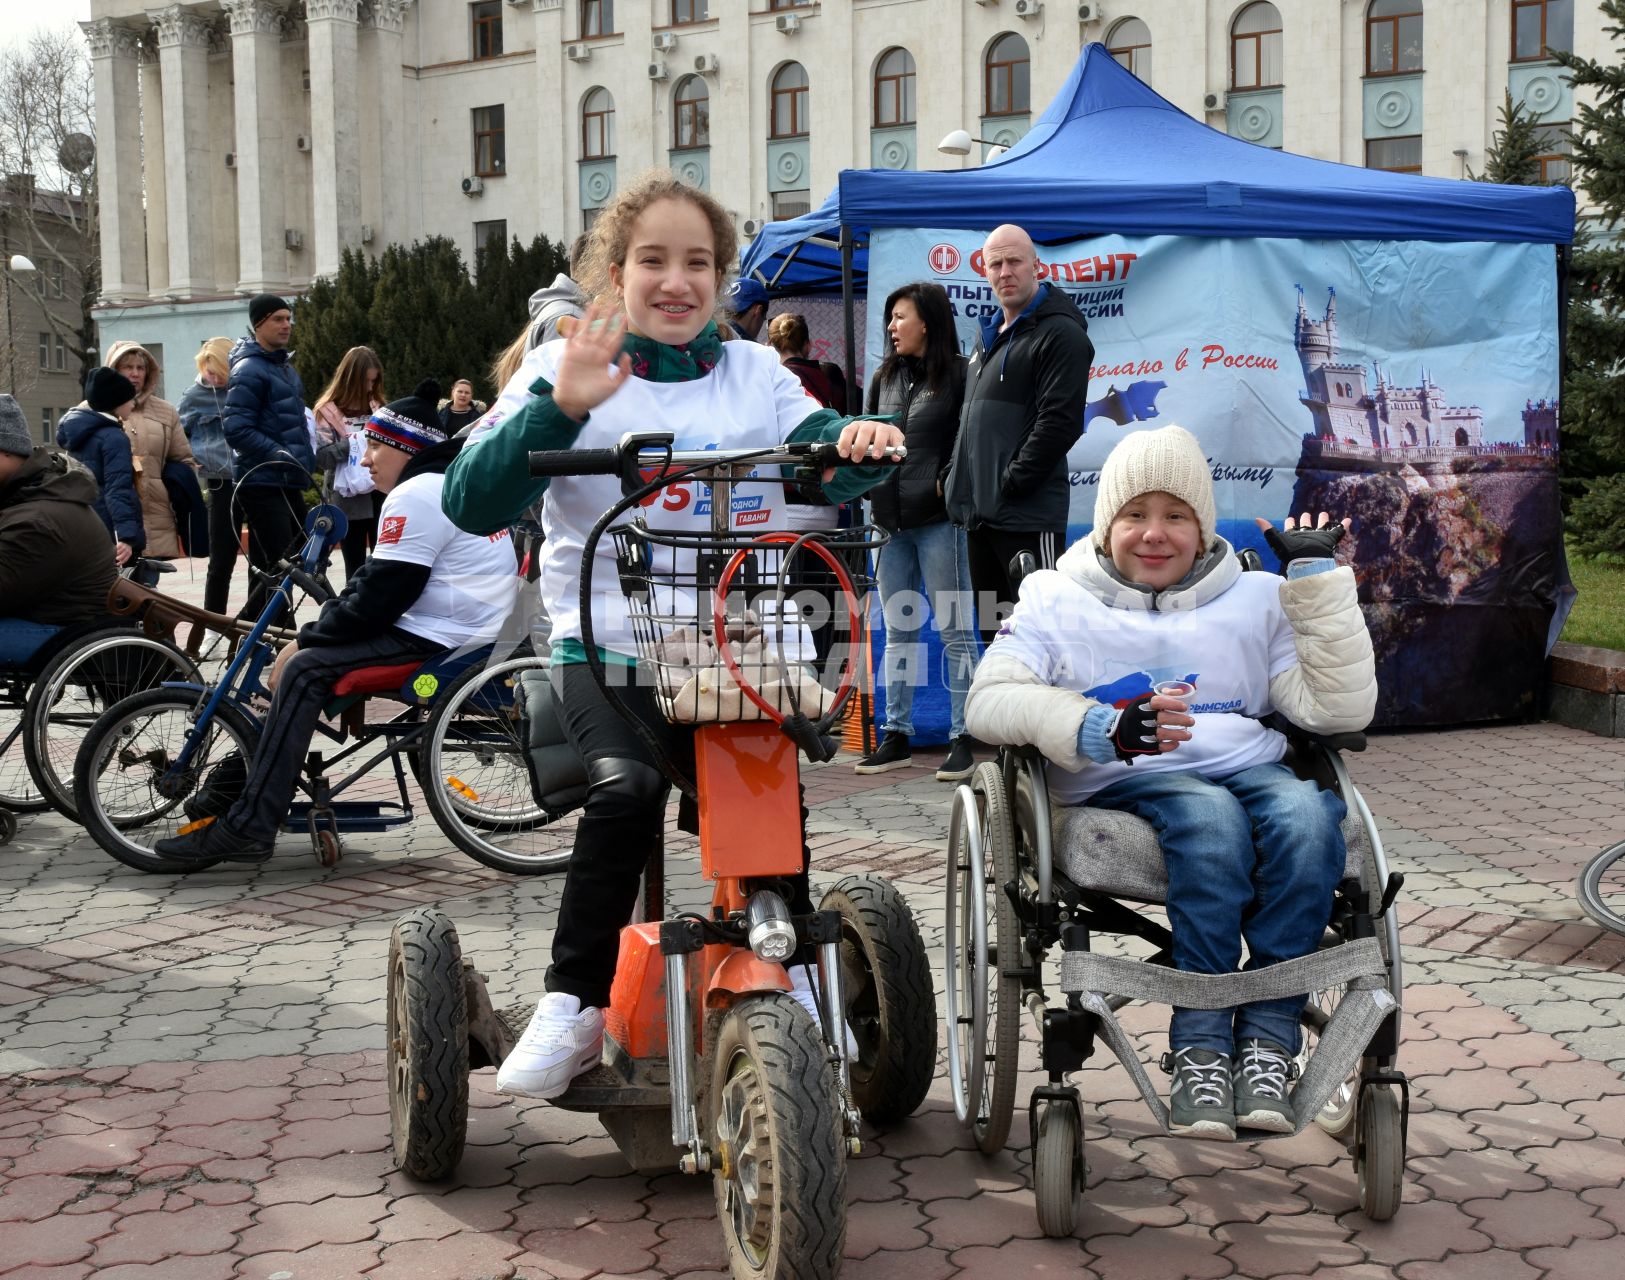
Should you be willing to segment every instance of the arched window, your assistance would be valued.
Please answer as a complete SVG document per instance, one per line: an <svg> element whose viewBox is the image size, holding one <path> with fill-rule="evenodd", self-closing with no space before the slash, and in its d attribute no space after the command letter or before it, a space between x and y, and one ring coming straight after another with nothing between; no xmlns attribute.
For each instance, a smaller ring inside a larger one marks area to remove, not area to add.
<svg viewBox="0 0 1625 1280"><path fill-rule="evenodd" d="M995 40L985 55L984 116L1027 114L1030 110L1030 58L1028 46L1023 37L1013 33L1006 33Z"/></svg>
<svg viewBox="0 0 1625 1280"><path fill-rule="evenodd" d="M582 103L582 158L588 160L614 156L614 105L612 95L603 87L595 87L588 92Z"/></svg>
<svg viewBox="0 0 1625 1280"><path fill-rule="evenodd" d="M709 91L705 80L700 75L689 75L680 79L674 91L674 111L673 150L709 147Z"/></svg>
<svg viewBox="0 0 1625 1280"><path fill-rule="evenodd" d="M1372 0L1367 13L1366 34L1366 75L1373 76L1417 72L1423 70L1423 25L1422 0Z"/></svg>
<svg viewBox="0 0 1625 1280"><path fill-rule="evenodd" d="M1567 51L1572 49L1574 0L1512 0L1512 61L1545 59L1551 50Z"/></svg>
<svg viewBox="0 0 1625 1280"><path fill-rule="evenodd" d="M1151 39L1149 29L1143 20L1131 17L1121 20L1112 27L1107 40L1108 51L1115 60L1142 81L1149 83L1151 72Z"/></svg>
<svg viewBox="0 0 1625 1280"><path fill-rule="evenodd" d="M1273 4L1261 0L1244 7L1237 16L1232 27L1231 44L1231 89L1238 91L1280 86L1283 81L1282 24L1279 12Z"/></svg>
<svg viewBox="0 0 1625 1280"><path fill-rule="evenodd" d="M798 62L785 63L774 75L770 85L770 138L787 138L804 136L808 133L809 83L805 68Z"/></svg>
<svg viewBox="0 0 1625 1280"><path fill-rule="evenodd" d="M878 128L915 124L915 83L916 67L912 56L905 48L895 47L883 53L876 66L874 81L873 110L873 127Z"/></svg>

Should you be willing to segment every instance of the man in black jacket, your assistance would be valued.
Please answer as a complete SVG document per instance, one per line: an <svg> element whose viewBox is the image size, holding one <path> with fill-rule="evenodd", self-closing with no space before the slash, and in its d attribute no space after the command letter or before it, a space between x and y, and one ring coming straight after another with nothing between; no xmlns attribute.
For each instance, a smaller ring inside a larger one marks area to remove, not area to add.
<svg viewBox="0 0 1625 1280"><path fill-rule="evenodd" d="M983 249L984 272L1000 303L1001 314L984 321L970 366L963 418L945 495L951 519L966 528L972 586L977 598L978 625L984 644L991 644L1001 618L1013 608L1015 593L1007 573L1010 560L1023 550L1032 552L1041 567L1051 568L1066 544L1069 495L1067 452L1083 433L1088 374L1093 351L1083 316L1061 289L1037 281L1038 257L1029 235L1020 227L1004 224L989 234Z"/></svg>
<svg viewBox="0 0 1625 1280"><path fill-rule="evenodd" d="M192 823L154 846L160 854L182 862L263 862L272 855L276 835L295 792L302 763L317 722L339 679L354 669L420 662L441 651L483 644L495 639L508 613L517 584L514 555L506 531L489 537L459 531L442 513L440 499L445 470L464 442L447 438L438 421L439 385L427 381L411 396L376 410L366 428L369 444L364 460L378 490L388 495L380 514L376 548L346 586L279 654L266 680L275 695L245 783L235 788L205 786L186 803Z"/></svg>

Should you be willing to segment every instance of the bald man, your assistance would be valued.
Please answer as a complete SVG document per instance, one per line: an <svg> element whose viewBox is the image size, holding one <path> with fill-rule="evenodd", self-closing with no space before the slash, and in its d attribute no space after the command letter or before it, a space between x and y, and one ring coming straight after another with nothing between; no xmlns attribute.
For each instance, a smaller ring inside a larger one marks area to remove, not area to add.
<svg viewBox="0 0 1625 1280"><path fill-rule="evenodd" d="M1008 574L1009 562L1022 551L1032 551L1040 567L1052 568L1065 544L1069 505L1067 452L1083 433L1088 374L1093 352L1084 317L1061 289L1038 281L1038 256L1030 236L1020 227L1007 224L994 229L983 245L983 270L999 302L1000 312L984 320L970 364L962 421L945 493L950 519L966 528L969 565L982 641L990 645L1002 618L1013 608L1015 593Z"/></svg>

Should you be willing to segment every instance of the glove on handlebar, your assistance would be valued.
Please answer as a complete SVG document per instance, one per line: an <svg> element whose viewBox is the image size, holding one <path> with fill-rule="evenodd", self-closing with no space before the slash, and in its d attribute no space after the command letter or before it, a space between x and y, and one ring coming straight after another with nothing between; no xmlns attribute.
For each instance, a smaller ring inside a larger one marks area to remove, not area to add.
<svg viewBox="0 0 1625 1280"><path fill-rule="evenodd" d="M1342 522L1334 522L1318 529L1304 527L1280 530L1271 527L1264 532L1265 540L1279 560L1279 572L1284 576L1292 560L1334 558L1335 547L1346 531Z"/></svg>
<svg viewBox="0 0 1625 1280"><path fill-rule="evenodd" d="M1111 732L1110 739L1117 758L1132 765L1134 757L1159 754L1160 748L1157 737L1157 712L1150 707L1154 693L1147 693L1138 697L1122 708L1116 725Z"/></svg>

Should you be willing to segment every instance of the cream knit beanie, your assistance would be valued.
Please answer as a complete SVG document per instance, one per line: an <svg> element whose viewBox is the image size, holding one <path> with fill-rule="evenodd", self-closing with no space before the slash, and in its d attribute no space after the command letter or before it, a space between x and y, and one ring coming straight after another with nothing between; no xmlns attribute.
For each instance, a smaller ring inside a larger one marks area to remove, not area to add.
<svg viewBox="0 0 1625 1280"><path fill-rule="evenodd" d="M1216 507L1211 471L1204 451L1195 436L1181 426L1171 425L1154 430L1137 430L1125 436L1109 454L1099 476L1092 539L1102 551L1107 551L1110 525L1124 505L1136 497L1149 492L1165 492L1188 503L1196 514L1204 552L1216 538Z"/></svg>

